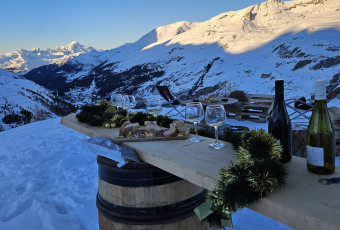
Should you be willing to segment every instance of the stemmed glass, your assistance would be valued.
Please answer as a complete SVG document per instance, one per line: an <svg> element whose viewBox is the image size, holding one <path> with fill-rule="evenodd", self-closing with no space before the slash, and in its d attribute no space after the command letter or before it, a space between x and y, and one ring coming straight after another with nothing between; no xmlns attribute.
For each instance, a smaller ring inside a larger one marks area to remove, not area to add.
<svg viewBox="0 0 340 230"><path fill-rule="evenodd" d="M121 95L119 94L112 94L111 97L111 101L112 105L117 107L118 109L118 104L117 99L118 95Z"/></svg>
<svg viewBox="0 0 340 230"><path fill-rule="evenodd" d="M128 95L129 107L130 113L131 111L131 109L135 107L137 104L135 97L132 95Z"/></svg>
<svg viewBox="0 0 340 230"><path fill-rule="evenodd" d="M191 138L190 141L193 142L200 142L204 140L204 138L199 136L198 135L197 127L197 123L201 121L204 117L204 110L202 104L199 102L191 102L186 104L185 114L186 120L190 121L188 122L193 122L196 134L195 137Z"/></svg>
<svg viewBox="0 0 340 230"><path fill-rule="evenodd" d="M122 105L123 101L123 98L121 94L116 94L114 98L115 98L115 104L118 110L120 107L123 107L123 103Z"/></svg>
<svg viewBox="0 0 340 230"><path fill-rule="evenodd" d="M128 111L130 108L130 104L128 95L124 94L123 96L122 94L122 108Z"/></svg>
<svg viewBox="0 0 340 230"><path fill-rule="evenodd" d="M208 146L211 148L216 149L220 149L225 147L225 143L224 145L223 143L218 141L218 126L220 126L224 124L226 120L226 114L223 105L210 105L206 107L205 119L206 123L210 126L213 126L215 130L215 141Z"/></svg>
<svg viewBox="0 0 340 230"><path fill-rule="evenodd" d="M159 114L162 110L162 105L160 99L148 99L146 102L146 107L147 113L152 114L153 114L156 119L156 125L157 123L157 114Z"/></svg>

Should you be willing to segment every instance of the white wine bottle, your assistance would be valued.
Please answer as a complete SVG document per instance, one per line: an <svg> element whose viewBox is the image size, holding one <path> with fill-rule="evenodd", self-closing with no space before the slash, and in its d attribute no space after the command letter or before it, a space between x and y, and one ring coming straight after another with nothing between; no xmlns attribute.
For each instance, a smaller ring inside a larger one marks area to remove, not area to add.
<svg viewBox="0 0 340 230"><path fill-rule="evenodd" d="M317 80L315 86L315 100L312 115L310 119L308 128L307 133L307 166L308 170L314 173L321 174L330 174L334 172L335 168L335 135L331 121L328 113L326 99L326 88L324 80Z"/></svg>

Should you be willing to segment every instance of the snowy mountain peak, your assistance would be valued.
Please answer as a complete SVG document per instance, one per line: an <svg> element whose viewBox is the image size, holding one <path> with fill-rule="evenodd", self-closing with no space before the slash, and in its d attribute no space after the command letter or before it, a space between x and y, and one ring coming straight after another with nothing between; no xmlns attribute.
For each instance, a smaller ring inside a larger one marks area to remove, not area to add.
<svg viewBox="0 0 340 230"><path fill-rule="evenodd" d="M330 28L340 28L339 17L340 19L340 2L337 0L299 0L282 2L279 0L270 0L236 11L232 11L223 13L204 22L195 23L187 22L179 22L160 27L151 32L154 36L153 42L146 45L143 50L149 49L162 44L169 45L179 44L180 45L196 45L211 44L215 43L224 48L225 52L236 54L252 50L262 46L283 34L300 32L304 30L315 31Z"/></svg>
<svg viewBox="0 0 340 230"><path fill-rule="evenodd" d="M38 48L34 48L30 50L21 49L4 55L0 55L0 68L3 68L13 72L19 72L28 71L35 68L39 67L43 65L52 64L62 64L74 57L84 53L90 52L96 50L94 48L79 44L78 42L74 41L65 46L61 46L53 49L48 48L45 50Z"/></svg>
<svg viewBox="0 0 340 230"><path fill-rule="evenodd" d="M39 52L40 50L40 48L34 48L30 50L34 52Z"/></svg>
<svg viewBox="0 0 340 230"><path fill-rule="evenodd" d="M277 3L282 3L281 0L269 0L266 2L274 4Z"/></svg>
<svg viewBox="0 0 340 230"><path fill-rule="evenodd" d="M149 33L141 38L140 41L145 41L145 45L144 49L148 49L154 46L165 42L170 40L178 35L182 34L187 31L191 29L194 24L194 23L186 21L179 21L181 22L176 22L171 24L159 27Z"/></svg>
<svg viewBox="0 0 340 230"><path fill-rule="evenodd" d="M180 21L182 22L177 22L172 24L160 27L159 26L156 30L157 34L157 40L159 41L163 40L167 40L173 36L175 36L183 33L191 29L191 27L192 23L187 21Z"/></svg>
<svg viewBox="0 0 340 230"><path fill-rule="evenodd" d="M74 41L65 46L61 46L53 50L60 51L67 51L71 53L78 53L89 52L94 50L94 48L85 46L78 43L79 42Z"/></svg>

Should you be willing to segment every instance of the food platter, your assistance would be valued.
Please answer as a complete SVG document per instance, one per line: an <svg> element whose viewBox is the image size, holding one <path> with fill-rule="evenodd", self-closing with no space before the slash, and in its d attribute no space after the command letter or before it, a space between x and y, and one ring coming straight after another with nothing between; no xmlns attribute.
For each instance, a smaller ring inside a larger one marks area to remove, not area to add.
<svg viewBox="0 0 340 230"><path fill-rule="evenodd" d="M125 142L136 142L155 141L159 141L178 140L183 140L188 139L190 134L188 133L184 134L182 134L170 137L160 136L156 136L149 137L151 136L145 137L139 137L133 136L129 137L117 136L113 138L114 142L118 143ZM145 130L143 126L142 126L140 130ZM166 128L164 128L164 130L169 130Z"/></svg>
<svg viewBox="0 0 340 230"><path fill-rule="evenodd" d="M114 142L134 142L153 141L157 141L178 140L187 139L189 136L190 127L183 122L185 121L180 120L176 120L171 123L169 128L162 127L157 125L156 121L144 121L145 125L141 127L139 123L131 123L129 120L123 123L119 130L119 136L114 137Z"/></svg>

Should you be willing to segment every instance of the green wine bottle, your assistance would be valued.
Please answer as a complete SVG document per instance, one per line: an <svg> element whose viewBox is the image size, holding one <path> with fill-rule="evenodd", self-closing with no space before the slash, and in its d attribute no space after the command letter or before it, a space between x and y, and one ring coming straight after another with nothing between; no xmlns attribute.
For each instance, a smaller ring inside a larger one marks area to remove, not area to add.
<svg viewBox="0 0 340 230"><path fill-rule="evenodd" d="M335 135L331 121L328 113L326 99L326 89L324 80L317 80L315 86L315 100L312 115L310 119L308 128L307 133L307 166L308 170L314 173L321 174L330 174L334 172L335 168Z"/></svg>

